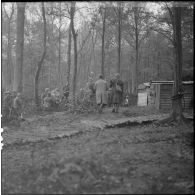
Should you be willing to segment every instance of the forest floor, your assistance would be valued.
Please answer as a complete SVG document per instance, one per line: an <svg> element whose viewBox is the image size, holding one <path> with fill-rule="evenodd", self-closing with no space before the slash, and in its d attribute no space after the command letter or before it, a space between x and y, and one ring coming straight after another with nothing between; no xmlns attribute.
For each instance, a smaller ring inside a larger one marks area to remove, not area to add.
<svg viewBox="0 0 195 195"><path fill-rule="evenodd" d="M158 116L161 118L166 116L166 111L160 112L152 108L130 107L121 110L119 114L111 113L111 109L106 109L103 114L94 113L82 114L73 114L65 112L56 112L41 116L38 115L29 117L19 126L12 125L4 127L3 138L4 145L2 151L2 183L1 181L2 194L11 193L51 193L78 194L85 193L111 193L115 194L126 193L130 194L159 193L194 193L194 178L193 174L194 170L193 127L193 121L188 124L182 125L172 124L174 125L155 126L153 123L133 124L105 128L105 124L111 123L129 118L134 120L142 118Z"/></svg>

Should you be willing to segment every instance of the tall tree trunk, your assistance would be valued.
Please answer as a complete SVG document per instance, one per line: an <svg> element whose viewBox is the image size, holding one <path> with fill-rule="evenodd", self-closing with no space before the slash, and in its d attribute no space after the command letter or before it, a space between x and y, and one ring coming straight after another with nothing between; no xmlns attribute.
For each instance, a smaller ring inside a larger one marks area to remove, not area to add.
<svg viewBox="0 0 195 195"><path fill-rule="evenodd" d="M173 116L174 119L177 120L181 120L182 116L182 100L180 94L182 91L182 48L181 29L181 7L175 7L173 8L174 12L174 24L173 22L174 28L174 37L175 55L175 60L174 81L173 94L175 97L172 102Z"/></svg>
<svg viewBox="0 0 195 195"><path fill-rule="evenodd" d="M131 68L130 63L128 63L128 74L126 75L128 75L127 79L128 83L128 91L131 92L130 88L131 88L130 84L131 84L130 80L131 76L130 77L131 73L131 70L130 72Z"/></svg>
<svg viewBox="0 0 195 195"><path fill-rule="evenodd" d="M118 60L117 69L117 73L121 74L120 73L121 65L121 19L122 21L121 14L121 2L118 2Z"/></svg>
<svg viewBox="0 0 195 195"><path fill-rule="evenodd" d="M135 62L133 67L132 82L132 94L137 94L137 89L138 81L137 83L138 79L137 77L138 75L138 56L139 50L138 46L139 48L138 43L138 8L136 7L133 8L134 12L134 16L135 30Z"/></svg>
<svg viewBox="0 0 195 195"><path fill-rule="evenodd" d="M96 64L95 51L95 45L97 38L96 40L97 35L96 34L94 38L94 34L93 32L92 39L92 43L93 57L93 69L96 75L97 70L96 72ZM95 37L95 41L94 39Z"/></svg>
<svg viewBox="0 0 195 195"><path fill-rule="evenodd" d="M79 59L78 74L78 76L79 80L83 81L83 77L82 70L86 67L83 67L83 61L82 63L83 59L82 61L83 56L81 55L83 55L81 51L79 54L80 54L80 57L78 57ZM80 82L80 84L81 84L81 83Z"/></svg>
<svg viewBox="0 0 195 195"><path fill-rule="evenodd" d="M8 89L12 89L13 79L13 70L12 55L12 51L11 34L11 24L14 12L14 4L12 4L12 8L11 10L10 17L5 8L6 7L3 7L5 12L6 18L7 16L8 21L7 28L8 26L7 37L7 43L8 41L7 50L7 77L6 86L8 86Z"/></svg>
<svg viewBox="0 0 195 195"><path fill-rule="evenodd" d="M59 83L58 84L61 88L61 83L62 85L61 80L61 2L59 2L60 6L59 4L60 8L60 12L59 25L60 25L58 31L59 29L59 38L58 43L59 47L58 60L58 81Z"/></svg>
<svg viewBox="0 0 195 195"><path fill-rule="evenodd" d="M8 78L7 76L8 81L9 89L11 89L12 81L12 67L13 69L12 59L11 53L12 47L11 43L10 30L10 25L11 21L9 18L8 25L8 38L7 36L8 40L7 53L7 62L8 74Z"/></svg>
<svg viewBox="0 0 195 195"><path fill-rule="evenodd" d="M133 80L134 80L133 76L134 62L135 64L134 60L133 55L129 54L131 55L130 65L129 63L130 67L130 74L129 72L130 77L129 75L131 85L130 86L130 93L134 94L133 93L133 88L134 84L133 86Z"/></svg>
<svg viewBox="0 0 195 195"><path fill-rule="evenodd" d="M51 63L49 63L49 88L51 88Z"/></svg>
<svg viewBox="0 0 195 195"><path fill-rule="evenodd" d="M132 94L136 94L136 87L137 83L136 72L136 62L134 62L132 66L132 86L131 90Z"/></svg>
<svg viewBox="0 0 195 195"><path fill-rule="evenodd" d="M106 17L106 8L106 7L102 9L104 9L103 22L102 37L102 60L101 69L101 73L104 77L104 67L105 53L105 45L104 47L105 43L104 45L105 40L104 42L105 38L105 31Z"/></svg>
<svg viewBox="0 0 195 195"><path fill-rule="evenodd" d="M87 67L87 71L88 79L91 71L91 66L90 68L91 63L89 62L91 62L92 52L88 51L89 54L90 52L90 55L88 59L87 58L88 63Z"/></svg>
<svg viewBox="0 0 195 195"><path fill-rule="evenodd" d="M44 26L43 33L44 37L43 35L43 52L40 60L37 65L37 69L35 74L34 87L34 97L36 106L39 106L39 95L38 91L39 85L39 77L43 62L45 57L46 51L46 20L45 13L44 2L41 3L42 7L42 14Z"/></svg>
<svg viewBox="0 0 195 195"><path fill-rule="evenodd" d="M92 60L92 50L88 52L90 52L89 64L88 65L89 75L90 73L92 70L91 71L91 66L92 62L91 64Z"/></svg>
<svg viewBox="0 0 195 195"><path fill-rule="evenodd" d="M158 66L157 73L157 77L159 81L160 75L160 67L161 61L160 54L160 50L158 53L158 57L157 61L158 65L157 68Z"/></svg>
<svg viewBox="0 0 195 195"><path fill-rule="evenodd" d="M23 56L24 38L24 29L25 11L25 3L17 3L17 34L16 51L16 64L14 68L14 77L13 90L18 92L22 92L23 88Z"/></svg>
<svg viewBox="0 0 195 195"><path fill-rule="evenodd" d="M73 89L72 95L73 93L73 102L75 108L76 103L75 99L76 101L75 93L76 95L76 86L77 70L77 37L78 35L76 31L75 33L74 24L74 20L75 10L75 6L76 2L71 2L71 12L70 10L71 16L71 26L72 32L74 43L74 65L73 80L72 87L73 85L72 89Z"/></svg>
<svg viewBox="0 0 195 195"><path fill-rule="evenodd" d="M90 44L90 48L92 48L90 54L90 71L92 71L94 66L93 60L93 56L94 48L92 47L94 47L92 43ZM91 38L94 39L92 38L93 36L92 34Z"/></svg>
<svg viewBox="0 0 195 195"><path fill-rule="evenodd" d="M136 95L137 93L137 89L138 81L137 83L138 80L137 76L138 78L138 59L139 61L138 56L139 58L138 54L139 56L138 40L138 18L137 13L138 15L137 10L136 8L135 23L135 34L136 48L136 63L135 76L136 74L135 79L136 77L135 84L135 89L134 87Z"/></svg>
<svg viewBox="0 0 195 195"><path fill-rule="evenodd" d="M53 44L53 39L51 38L54 38L54 17L55 16L51 15L51 30L52 32L51 33L52 35L50 39L47 40L51 40L51 44ZM52 65L50 61L49 66L49 88L51 88L52 78ZM51 11L53 14L53 2L51 5Z"/></svg>
<svg viewBox="0 0 195 195"><path fill-rule="evenodd" d="M149 67L150 65L150 58L148 54L147 59L147 77L146 77L148 82L149 79L150 77Z"/></svg>
<svg viewBox="0 0 195 195"><path fill-rule="evenodd" d="M70 87L70 74L71 60L71 23L70 21L69 32L68 45L68 49L67 53L68 61L67 76L68 87Z"/></svg>

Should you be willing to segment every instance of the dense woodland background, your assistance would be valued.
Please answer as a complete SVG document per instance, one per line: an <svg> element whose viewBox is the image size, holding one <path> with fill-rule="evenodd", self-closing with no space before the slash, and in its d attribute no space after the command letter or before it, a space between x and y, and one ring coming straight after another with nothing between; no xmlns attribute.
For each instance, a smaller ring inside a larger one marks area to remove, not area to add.
<svg viewBox="0 0 195 195"><path fill-rule="evenodd" d="M95 72L95 80L101 72L109 82L115 72L120 72L121 77L130 93L136 94L138 84L152 80L173 80L175 58L173 29L174 25L173 14L174 3L168 2L155 3L123 2L60 2L30 3L2 3L2 88L6 90L14 90L22 92L23 95L28 98L38 97L43 90L47 87L51 89L58 87L61 91L64 85L68 82L73 93L77 93L79 89L85 87L91 72ZM181 8L181 32L183 57L182 80L193 80L193 5L185 3ZM158 9L150 9L156 4Z"/></svg>

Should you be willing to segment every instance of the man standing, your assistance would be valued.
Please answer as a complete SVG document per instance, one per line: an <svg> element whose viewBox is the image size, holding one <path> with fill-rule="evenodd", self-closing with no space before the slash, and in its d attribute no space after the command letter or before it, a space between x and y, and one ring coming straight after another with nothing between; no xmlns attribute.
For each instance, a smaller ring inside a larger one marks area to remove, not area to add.
<svg viewBox="0 0 195 195"><path fill-rule="evenodd" d="M118 113L119 107L119 106L122 102L123 92L123 82L124 81L120 80L120 76L117 72L117 74L115 74L115 78L110 81L110 88L112 88L113 98L112 100L113 106L112 112L114 112Z"/></svg>
<svg viewBox="0 0 195 195"><path fill-rule="evenodd" d="M97 104L98 106L98 110L100 114L101 112L102 114L103 108L107 103L107 82L104 80L102 75L100 75L98 80L95 83L96 99Z"/></svg>

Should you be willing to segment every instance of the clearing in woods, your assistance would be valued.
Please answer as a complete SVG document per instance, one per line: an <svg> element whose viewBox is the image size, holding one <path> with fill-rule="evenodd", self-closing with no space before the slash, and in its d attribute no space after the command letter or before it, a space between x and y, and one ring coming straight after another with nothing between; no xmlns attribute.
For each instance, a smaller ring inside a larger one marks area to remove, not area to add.
<svg viewBox="0 0 195 195"><path fill-rule="evenodd" d="M193 122L186 125L161 126L157 127L151 123L135 124L128 124L128 126L115 127L105 128L103 126L119 119L123 120L127 115L111 113L109 109L102 114L91 114L75 115L68 113L59 112L44 116L40 116L32 117L23 122L20 127L4 127L4 131L3 136L5 145L2 151L2 193L63 193L67 194L74 193L132 193L136 194L143 193L194 193L193 160L193 146L190 145L193 132ZM149 112L141 110L133 113L133 108L128 116L131 118L145 114L146 115L157 115L155 111Z"/></svg>

